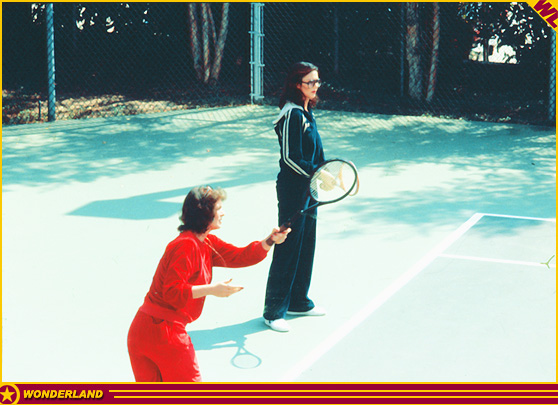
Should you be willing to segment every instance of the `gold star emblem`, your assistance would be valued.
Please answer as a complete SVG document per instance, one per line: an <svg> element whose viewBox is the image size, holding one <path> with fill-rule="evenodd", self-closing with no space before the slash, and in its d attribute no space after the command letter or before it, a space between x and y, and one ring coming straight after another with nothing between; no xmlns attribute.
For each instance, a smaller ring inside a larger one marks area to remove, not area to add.
<svg viewBox="0 0 558 405"><path fill-rule="evenodd" d="M0 387L0 403L3 404L13 404L17 403L18 397L18 393L17 389L13 386L9 385L4 385ZM12 397L15 395L15 398Z"/></svg>

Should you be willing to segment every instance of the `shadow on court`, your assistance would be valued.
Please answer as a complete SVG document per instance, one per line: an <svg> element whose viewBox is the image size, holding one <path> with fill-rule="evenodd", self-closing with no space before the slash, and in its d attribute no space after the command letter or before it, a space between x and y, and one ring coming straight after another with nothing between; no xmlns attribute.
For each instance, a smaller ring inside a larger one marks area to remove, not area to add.
<svg viewBox="0 0 558 405"><path fill-rule="evenodd" d="M351 159L363 174L370 174L362 185L363 193L351 203L336 208L350 210L352 214L364 218L363 227L352 228L352 232L366 233L366 223L379 217L422 226L450 220L457 214L470 211L499 212L503 206L509 213L526 212L537 212L544 216L555 211L555 199L549 193L555 183L555 134L543 128L472 122L458 120L430 120L420 117L374 116L374 119L353 120L345 113L324 111L325 124L321 125L321 131L326 134L324 142L329 152Z"/></svg>
<svg viewBox="0 0 558 405"><path fill-rule="evenodd" d="M555 338L555 320L550 319L555 303L554 268L528 266L529 272L505 261L544 263L556 252L545 246L555 240L555 224L506 217L555 218L555 129L443 119L316 111L327 157L352 160L360 170L360 194L320 210L317 248L311 297L329 312L323 319L289 319L293 331L283 335L268 330L260 320L270 258L248 270L215 270L214 280L233 279L246 289L227 300L210 297L200 319L189 326L205 381L378 381L458 380L467 381L555 381L555 356L544 356L531 345L546 351ZM3 376L6 381L129 381L133 380L126 349L126 332L150 284L165 246L175 235L184 194L194 185L209 184L227 189L225 224L218 236L238 246L264 237L276 223L275 180L278 168L278 143L271 124L278 110L265 107L244 107L18 126L3 128L3 200ZM500 214L503 218L485 217L445 253L468 258L435 257L422 273L330 348L326 344L374 299L381 297L428 253L476 213ZM246 353L253 359L241 366L232 362ZM503 354L511 350L518 354L510 361ZM305 360L319 349L320 357Z"/></svg>
<svg viewBox="0 0 558 405"><path fill-rule="evenodd" d="M259 367L262 363L261 357L254 353L247 347L247 343L249 336L257 333L267 332L268 328L262 322L260 318L256 318L239 324L229 325L207 330L196 330L189 333L193 344L197 351L212 350L217 350L227 348L232 348L236 351L230 360L232 366L239 369L254 369Z"/></svg>
<svg viewBox="0 0 558 405"><path fill-rule="evenodd" d="M166 218L180 212L184 198L191 188L198 184L192 184L191 186L180 189L134 196L125 198L93 201L67 214L71 215L88 217L109 218L114 218L132 220L140 220L161 219ZM269 176L261 173L250 173L245 176L239 175L236 179L227 181L217 181L211 182L211 186L224 188L225 190L229 188L248 185L258 182L269 180ZM170 199L176 202L164 201Z"/></svg>
<svg viewBox="0 0 558 405"><path fill-rule="evenodd" d="M262 122L272 121L273 114L256 114L249 109L238 109L230 115L230 119L218 120L219 113L189 112L165 114L155 118L151 116L137 116L64 122L49 124L27 125L24 130L20 127L10 127L3 129L3 188L13 184L35 186L73 181L90 182L108 176L114 177L142 171L166 170L174 163L188 157L220 157L268 148L267 140L259 135L268 129Z"/></svg>

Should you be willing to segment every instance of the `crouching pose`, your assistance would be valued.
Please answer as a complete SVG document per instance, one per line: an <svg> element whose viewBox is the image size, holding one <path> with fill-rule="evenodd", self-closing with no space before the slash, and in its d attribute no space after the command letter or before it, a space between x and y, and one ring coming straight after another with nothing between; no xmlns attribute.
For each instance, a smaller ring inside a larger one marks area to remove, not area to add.
<svg viewBox="0 0 558 405"><path fill-rule="evenodd" d="M214 230L219 229L224 215L222 204L226 196L225 191L207 186L192 189L185 199L182 210L180 234L168 244L156 270L152 283L143 303L133 321L128 334L128 349L135 379L139 382L200 382L201 377L195 352L186 329L186 325L196 320L201 314L206 296L227 297L241 290L243 287L231 285L229 281L212 283L212 270L213 266L238 268L256 264L264 259L271 247L266 241L270 238L276 245L284 242L290 229L280 233L277 227L263 241L255 241L244 247L240 248L227 243L210 233Z"/></svg>

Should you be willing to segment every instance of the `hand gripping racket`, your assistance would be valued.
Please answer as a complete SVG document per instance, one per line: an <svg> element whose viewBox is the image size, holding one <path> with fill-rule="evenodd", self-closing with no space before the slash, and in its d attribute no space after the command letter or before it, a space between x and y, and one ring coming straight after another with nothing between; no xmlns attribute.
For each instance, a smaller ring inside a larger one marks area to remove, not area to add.
<svg viewBox="0 0 558 405"><path fill-rule="evenodd" d="M280 232L282 232L290 227L292 223L302 215L311 210L320 206L337 202L343 199L349 195L355 195L358 191L358 173L356 168L353 163L340 159L331 159L321 164L315 171L310 179L308 193L315 202L308 207L297 212L280 226ZM275 243L269 237L266 242L271 246Z"/></svg>

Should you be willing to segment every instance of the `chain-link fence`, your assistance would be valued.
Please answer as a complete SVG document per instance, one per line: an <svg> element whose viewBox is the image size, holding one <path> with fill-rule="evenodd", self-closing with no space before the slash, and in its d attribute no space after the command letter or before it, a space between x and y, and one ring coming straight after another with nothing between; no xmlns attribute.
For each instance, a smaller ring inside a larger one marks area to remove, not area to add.
<svg viewBox="0 0 558 405"><path fill-rule="evenodd" d="M248 66L250 4L206 3L54 3L54 49L56 65L56 119L64 119L149 113L202 106L224 106L249 103L250 81ZM44 4L3 3L3 124L47 120L47 112L44 107L48 92L46 47L48 14ZM18 114L18 107L22 104L29 108L25 114Z"/></svg>
<svg viewBox="0 0 558 405"><path fill-rule="evenodd" d="M320 90L321 108L396 114L426 114L505 121L543 122L549 117L547 106L548 94L555 95L555 69L551 77L550 50L552 29L526 4L464 3L336 3L325 5L318 3L270 3L265 6L266 36L266 88L269 99L276 96L289 61L306 58L320 66L322 78L329 84Z"/></svg>
<svg viewBox="0 0 558 405"><path fill-rule="evenodd" d="M307 60L319 66L322 79L327 83L320 91L320 108L391 114L430 115L554 125L556 84L554 31L525 3L274 3L54 3L52 31L49 31L49 7L41 3L3 3L3 124L38 122L48 120L49 80L48 54L54 54L55 72L56 119L66 119L149 113L199 107L244 105L253 102L275 105L286 70L294 61ZM49 35L54 39L52 49L48 48Z"/></svg>

